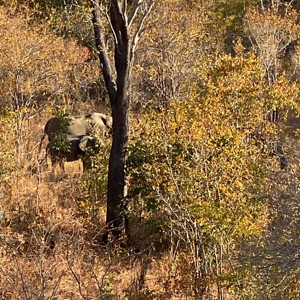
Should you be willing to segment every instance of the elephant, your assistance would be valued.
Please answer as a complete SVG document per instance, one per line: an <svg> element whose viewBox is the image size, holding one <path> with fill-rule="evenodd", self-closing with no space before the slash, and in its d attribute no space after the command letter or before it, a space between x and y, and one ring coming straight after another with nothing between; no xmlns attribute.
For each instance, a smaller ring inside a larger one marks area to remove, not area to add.
<svg viewBox="0 0 300 300"><path fill-rule="evenodd" d="M83 172L92 167L91 166L90 155L97 152L96 140L92 137L87 135L75 135L63 134L59 140L52 139L48 144L46 148L46 159L49 154L51 161L53 170L59 164L64 173L64 162L70 162L82 159L83 165Z"/></svg>
<svg viewBox="0 0 300 300"><path fill-rule="evenodd" d="M62 118L54 117L48 120L45 126L43 135L42 136L39 148L41 151L41 146L44 139L47 134L48 138L49 143L58 136L65 133L65 134L77 136L82 135L87 135L92 136L95 134L99 134L105 137L109 137L112 133L112 117L106 115L101 113L94 112L85 115L76 117L72 116L64 119Z"/></svg>

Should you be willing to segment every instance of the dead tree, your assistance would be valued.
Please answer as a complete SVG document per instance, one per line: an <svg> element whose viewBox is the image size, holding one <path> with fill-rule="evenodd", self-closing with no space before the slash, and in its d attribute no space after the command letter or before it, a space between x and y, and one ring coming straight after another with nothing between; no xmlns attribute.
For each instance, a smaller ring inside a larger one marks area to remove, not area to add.
<svg viewBox="0 0 300 300"><path fill-rule="evenodd" d="M121 0L102 1L96 0L91 0L95 41L100 61L100 64L110 101L112 111L113 123L113 138L109 162L108 184L107 197L107 214L106 221L108 230L112 232L114 237L119 237L123 230L125 222L124 216L125 186L125 171L126 157L129 129L130 92L131 80L130 72L133 61L136 46L139 40L146 19L155 4L156 0L137 0L133 1ZM114 62L110 61L106 43L107 37L112 38L113 42ZM107 241L108 231L104 237L104 241Z"/></svg>

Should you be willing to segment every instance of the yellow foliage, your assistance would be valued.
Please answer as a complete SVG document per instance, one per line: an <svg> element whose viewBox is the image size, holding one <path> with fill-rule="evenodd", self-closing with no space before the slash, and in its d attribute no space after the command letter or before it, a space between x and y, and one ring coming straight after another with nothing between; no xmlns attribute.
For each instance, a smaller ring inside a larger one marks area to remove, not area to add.
<svg viewBox="0 0 300 300"><path fill-rule="evenodd" d="M277 125L267 123L264 116L267 111L275 107L286 108L296 106L296 99L299 92L296 86L290 84L280 77L272 90L266 82L265 71L259 60L252 53L244 54L240 43L236 43L237 57L223 55L199 69L199 79L190 88L190 97L175 104L161 112L149 111L134 129L134 136L129 147L128 170L130 177L130 188L129 195L133 198L135 205L141 205L142 209L148 212L142 216L160 221L161 234L168 238L175 240L192 257L198 272L204 272L201 266L208 260L214 261L220 254L217 249L224 247L234 248L241 239L247 239L260 234L267 224L267 208L265 194L266 165L268 160L263 144L253 138L257 134L266 137L274 135L278 130ZM198 253L205 253L205 259Z"/></svg>
<svg viewBox="0 0 300 300"><path fill-rule="evenodd" d="M147 90L146 97L151 99L152 103L159 106L166 107L171 103L178 101L189 96L191 83L195 80L195 74L193 71L200 59L205 53L209 53L221 48L222 35L224 34L225 28L212 23L212 16L214 12L215 1L183 1L166 0L157 2L155 11L149 17L147 30L138 46L142 51L137 50L136 59L139 66L139 71L134 76L133 84L140 85Z"/></svg>
<svg viewBox="0 0 300 300"><path fill-rule="evenodd" d="M280 67L281 65L281 60L286 49L291 43L299 38L300 28L298 24L298 13L292 9L292 6L287 4L281 3L282 6L280 10L278 5L271 5L269 9L254 9L252 8L247 11L244 21L245 28L251 39L252 43L260 57L264 66L268 80L268 84L271 86L277 79L278 74L282 74L283 72ZM284 9L285 13L282 13L281 9Z"/></svg>
<svg viewBox="0 0 300 300"><path fill-rule="evenodd" d="M29 20L23 19L17 16L11 17L5 9L1 6L0 11L0 37L1 41L0 46L0 58L1 62L0 71L0 89L1 105L12 105L31 106L42 97L48 98L53 96L58 97L70 93L74 93L79 86L85 82L96 81L99 73L97 66L89 65L85 63L89 56L89 51L83 47L78 47L75 41L67 41L54 36L45 25L38 27L29 26Z"/></svg>

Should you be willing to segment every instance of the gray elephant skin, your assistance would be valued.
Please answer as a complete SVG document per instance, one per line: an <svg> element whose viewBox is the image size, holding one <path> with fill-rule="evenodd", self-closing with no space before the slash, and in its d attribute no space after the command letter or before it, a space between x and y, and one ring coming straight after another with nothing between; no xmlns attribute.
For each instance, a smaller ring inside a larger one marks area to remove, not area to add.
<svg viewBox="0 0 300 300"><path fill-rule="evenodd" d="M96 141L93 137L86 135L74 135L64 134L59 142L54 139L49 142L46 149L46 157L50 156L51 161L53 170L58 164L64 172L64 162L70 162L82 159L84 172L91 167L90 156L92 153L96 153L97 149L96 145Z"/></svg>
<svg viewBox="0 0 300 300"><path fill-rule="evenodd" d="M40 147L46 135L47 135L50 143L57 135L64 133L71 135L88 135L93 136L96 134L102 135L104 137L109 137L112 133L112 117L106 115L101 113L94 112L83 116L76 117L72 116L65 119L54 117L48 120L46 124L44 129L44 133L41 140Z"/></svg>

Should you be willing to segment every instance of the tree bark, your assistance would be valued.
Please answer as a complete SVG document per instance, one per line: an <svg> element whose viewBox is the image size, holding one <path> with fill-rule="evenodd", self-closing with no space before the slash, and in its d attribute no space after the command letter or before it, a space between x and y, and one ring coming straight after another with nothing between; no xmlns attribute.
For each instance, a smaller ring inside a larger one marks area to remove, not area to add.
<svg viewBox="0 0 300 300"><path fill-rule="evenodd" d="M124 228L124 210L125 206L124 202L125 194L125 168L129 129L129 120L130 98L129 92L130 88L130 78L129 74L130 62L130 47L131 43L127 23L118 6L118 1L112 1L111 13L111 22L116 35L115 46L115 66L117 74L117 91L116 96L111 103L113 119L113 139L109 162L108 186L107 201L107 214L106 221L108 225L112 225L112 231L114 236L119 236Z"/></svg>

